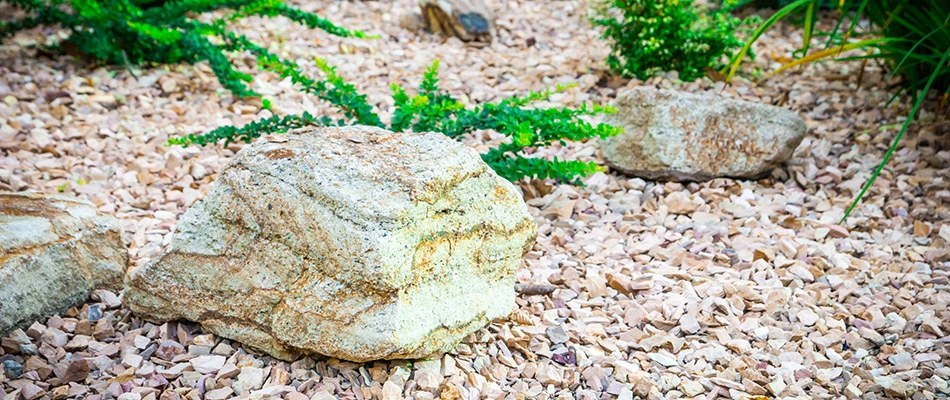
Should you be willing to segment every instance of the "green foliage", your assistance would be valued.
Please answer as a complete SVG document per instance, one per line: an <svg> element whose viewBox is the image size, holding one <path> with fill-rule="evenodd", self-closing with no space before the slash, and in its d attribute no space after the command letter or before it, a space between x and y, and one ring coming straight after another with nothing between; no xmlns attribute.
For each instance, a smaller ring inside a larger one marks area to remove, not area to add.
<svg viewBox="0 0 950 400"><path fill-rule="evenodd" d="M915 91L921 88L934 76L933 86L944 93L950 93L950 71L945 62L941 62L942 55L950 46L950 2L939 0L920 0L910 1L882 0L866 1L862 3L867 3L866 14L875 26L880 27L880 35L891 40L876 46L880 53L873 56L886 59L893 73L903 76L905 87Z"/></svg>
<svg viewBox="0 0 950 400"><path fill-rule="evenodd" d="M306 112L299 116L294 115L286 116L276 116L252 122L240 128L228 126L218 128L206 134L200 135L191 134L183 137L169 139L168 144L173 145L185 145L194 144L203 145L214 144L224 139L225 145L238 141L249 142L254 138L273 133L282 133L292 129L313 124L322 124L326 125L331 122L326 119L318 119Z"/></svg>
<svg viewBox="0 0 950 400"><path fill-rule="evenodd" d="M0 24L0 40L22 30L41 25L57 25L70 31L69 37L59 45L65 49L72 49L105 63L121 65L137 65L145 63L195 63L207 61L221 84L237 96L258 96L248 85L253 76L236 70L227 55L234 52L249 51L273 64L285 63L265 49L256 45L242 35L227 31L227 23L251 15L271 17L282 16L310 28L318 28L335 35L346 37L368 37L363 33L342 28L318 16L286 5L280 0L181 0L163 1L141 0L0 0L28 12L29 16L23 19ZM233 10L229 16L204 23L195 19L198 14L222 9Z"/></svg>
<svg viewBox="0 0 950 400"><path fill-rule="evenodd" d="M43 25L57 25L71 32L61 45L65 49L74 49L102 62L123 65L137 65L145 63L208 63L222 85L237 96L259 96L247 85L254 77L237 70L228 58L228 54L244 52L254 55L260 68L290 79L303 91L320 98L339 110L340 118L316 117L309 114L270 117L241 127L222 127L205 134L171 139L168 143L178 145L247 142L258 137L310 125L344 125L357 124L385 127L365 97L319 57L315 62L326 78L314 79L305 75L296 63L282 59L242 35L227 29L229 23L248 16L284 17L309 28L317 28L338 36L362 38L370 37L361 32L344 29L318 16L286 5L279 0L1 0L27 11L29 16L21 20L0 23L0 40L21 30ZM497 104L486 104L470 109L438 88L437 63L426 72L418 94L410 96L402 87L393 86L396 103L390 130L437 131L457 139L476 130L496 130L512 139L482 156L500 175L513 180L526 176L570 181L600 169L596 164L577 161L551 160L525 157L525 150L567 140L582 140L616 134L618 129L603 124L594 126L584 121L580 117L611 111L607 108L585 106L577 110L527 108L529 102L547 99L551 92L532 93L523 98L508 99ZM199 21L196 15L222 9L232 10L227 16L206 22ZM263 99L264 108L270 108L270 101Z"/></svg>
<svg viewBox="0 0 950 400"><path fill-rule="evenodd" d="M610 42L612 50L607 61L611 70L625 77L645 80L661 72L673 70L679 71L680 80L690 81L704 77L708 68L718 66L723 55L731 57L733 52L744 44L735 35L736 29L747 22L734 17L725 10L699 10L691 0L600 0L591 19L594 25L605 28L602 37Z"/></svg>
<svg viewBox="0 0 950 400"><path fill-rule="evenodd" d="M825 4L820 0L796 0L779 10L756 30L749 42L732 60L727 80L731 79L742 62L744 54L757 38L781 19L804 12L806 17L806 32L802 57L773 72L770 76L795 66L812 63L827 58L839 60L860 60L879 59L888 63L892 74L903 76L904 89L912 93L914 106L881 162L846 212L842 222L853 210L879 175L897 147L901 139L922 106L929 91L935 89L943 93L943 105L950 96L950 66L947 61L950 54L950 3L945 0L879 0L843 1L839 3L841 16L822 49L808 55L807 51L812 39L810 26L816 20L819 6ZM856 32L858 19L867 16L872 26L869 32ZM847 50L866 49L866 55L855 56L841 55ZM851 16L847 30L840 31L845 18ZM858 40L852 38L858 36L871 37Z"/></svg>
<svg viewBox="0 0 950 400"><path fill-rule="evenodd" d="M395 107L389 129L394 131L439 132L458 140L476 131L491 130L505 135L509 140L483 154L481 158L501 176L512 181L526 177L549 178L564 182L577 182L577 178L603 169L592 162L526 157L530 149L566 142L608 137L619 133L621 129L605 124L594 125L582 119L586 116L616 112L612 108L586 104L578 109L560 108L529 108L532 102L548 99L554 92L548 91L510 98L497 103L484 104L469 108L439 88L437 60L425 73L417 93L413 95L398 85L392 85ZM205 145L222 141L229 143L238 140L248 142L257 137L315 124L322 125L364 124L385 127L367 102L365 95L358 94L354 86L345 82L333 69L318 59L317 64L328 77L325 81L317 81L299 74L299 69L286 63L274 64L266 60L261 65L290 78L305 91L323 99L337 107L346 118L335 121L328 117L318 119L306 114L302 116L275 116L240 127L223 127L201 135L190 135L170 140L170 144L186 145L193 144ZM555 92L566 90L567 86L559 86ZM313 82L325 82L321 86Z"/></svg>

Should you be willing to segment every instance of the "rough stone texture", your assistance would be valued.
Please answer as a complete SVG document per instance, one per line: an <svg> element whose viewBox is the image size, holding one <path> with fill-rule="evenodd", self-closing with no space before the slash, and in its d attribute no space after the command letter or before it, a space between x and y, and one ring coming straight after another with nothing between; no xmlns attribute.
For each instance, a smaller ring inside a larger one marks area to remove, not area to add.
<svg viewBox="0 0 950 400"><path fill-rule="evenodd" d="M624 127L627 132L604 141L602 148L604 156L610 166L626 174L654 180L701 181L722 177L755 179L765 175L778 165L788 160L802 140L806 131L806 123L795 113L783 108L757 103L669 90L658 90L651 88L635 88L619 95L615 103L619 112L611 117L613 123Z"/></svg>
<svg viewBox="0 0 950 400"><path fill-rule="evenodd" d="M127 262L127 252L122 239L122 230L118 221L112 216L98 215L95 207L89 202L67 196L22 192L18 193L0 192L0 335L16 327L22 327L39 318L63 311L85 300L94 287L115 287L121 283Z"/></svg>
<svg viewBox="0 0 950 400"><path fill-rule="evenodd" d="M536 238L536 227L516 189L485 165L474 150L436 133L419 134L395 133L368 127L302 129L283 138L284 142L261 142L243 148L221 174L211 192L182 216L169 249L157 262L129 271L125 301L140 315L157 320L189 319L219 335L234 339L284 360L306 353L316 353L348 360L423 358L452 349L457 342L492 319L509 315L514 305L514 273Z"/></svg>
<svg viewBox="0 0 950 400"><path fill-rule="evenodd" d="M434 33L457 37L463 41L486 45L492 41L493 17L483 0L418 0L422 14L421 18L426 29Z"/></svg>

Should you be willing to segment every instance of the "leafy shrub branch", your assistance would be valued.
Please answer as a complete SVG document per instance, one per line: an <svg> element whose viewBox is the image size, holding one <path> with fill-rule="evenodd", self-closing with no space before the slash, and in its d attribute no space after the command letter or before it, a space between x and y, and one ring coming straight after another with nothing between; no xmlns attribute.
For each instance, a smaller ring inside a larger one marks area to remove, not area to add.
<svg viewBox="0 0 950 400"><path fill-rule="evenodd" d="M577 109L563 108L530 108L531 103L548 99L555 92L566 90L568 86L559 86L555 91L529 92L525 97L513 97L497 103L484 104L469 108L440 88L437 60L425 73L417 93L412 95L399 85L392 85L395 107L389 129L394 131L439 132L458 140L476 131L491 130L503 134L509 140L481 155L483 160L501 176L512 181L526 177L530 177L576 183L578 178L603 169L593 162L527 157L526 150L569 141L581 141L593 138L605 138L620 133L620 128L601 123L595 125L583 119L587 116L615 112L613 108L596 105L584 105ZM328 117L317 118L307 113L297 116L274 116L237 128L231 126L218 128L207 133L170 139L169 143L179 145L246 142L258 137L311 125L340 125L359 124L386 127L366 100L366 96L358 93L355 86L346 82L325 61L318 59L316 64L328 77L324 80L315 80L302 75L296 65L261 59L261 65L289 78L303 90L328 102L340 110L345 118L334 120Z"/></svg>
<svg viewBox="0 0 950 400"><path fill-rule="evenodd" d="M205 134L173 139L169 143L206 145L220 142L249 141L257 137L310 125L366 125L386 127L364 96L324 61L317 58L317 65L325 77L319 80L305 75L296 63L281 58L243 35L228 29L229 23L249 16L284 17L312 29L320 29L337 36L361 38L370 37L362 32L347 30L321 17L286 5L280 0L0 0L26 12L27 18L0 23L0 40L21 30L43 25L60 27L69 31L69 36L58 46L65 50L74 50L105 63L129 66L150 63L196 63L206 61L224 88L240 97L259 96L249 86L253 76L236 69L229 58L229 54L248 53L254 56L258 67L289 79L301 90L325 101L339 111L339 118L317 117L310 114L275 116L240 127L221 127ZM457 139L478 130L494 130L508 137L508 141L482 155L483 159L503 177L513 180L528 176L575 182L577 178L602 169L592 162L527 157L529 149L560 142L609 136L618 133L618 129L604 124L592 125L581 118L613 110L603 107L586 105L578 109L550 109L530 107L530 103L548 98L552 92L537 93L469 108L438 88L437 62L427 71L417 94L411 95L397 85L392 86L396 106L389 129L396 131L437 131ZM202 22L196 19L200 13L230 9L225 16ZM268 109L270 104L265 98L263 105Z"/></svg>
<svg viewBox="0 0 950 400"><path fill-rule="evenodd" d="M610 43L611 49L607 62L612 71L624 77L645 80L659 73L667 71L679 71L680 80L691 81L703 77L708 69L717 67L724 55L730 57L734 51L742 46L743 42L736 37L735 32L740 26L754 22L754 18L743 20L734 17L725 9L708 9L694 5L692 0L597 0L591 20L594 25L603 28L602 37Z"/></svg>
<svg viewBox="0 0 950 400"><path fill-rule="evenodd" d="M195 63L207 61L221 85L239 97L259 96L247 84L253 80L251 75L238 71L227 57L229 53L248 51L275 65L283 62L264 48L255 44L242 35L227 30L228 23L252 15L268 17L282 16L310 28L320 29L337 36L363 38L369 36L362 32L345 29L319 16L286 5L280 0L187 0L167 1L143 0L0 0L26 12L28 16L19 20L0 23L0 40L20 31L42 25L57 26L70 31L68 37L57 46L65 50L74 50L105 63L130 66L146 63ZM232 11L227 16L205 23L193 18L199 14L224 9Z"/></svg>

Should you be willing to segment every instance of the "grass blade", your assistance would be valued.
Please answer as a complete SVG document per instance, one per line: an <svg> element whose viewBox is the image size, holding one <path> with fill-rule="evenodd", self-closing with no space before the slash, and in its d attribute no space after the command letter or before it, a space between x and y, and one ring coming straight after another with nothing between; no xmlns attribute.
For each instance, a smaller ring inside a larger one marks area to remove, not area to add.
<svg viewBox="0 0 950 400"><path fill-rule="evenodd" d="M923 43L931 36L937 33L942 31L945 27L938 27L928 34L924 36L913 45L906 53L899 63L893 68L892 75L900 70L905 62L914 52L919 45Z"/></svg>
<svg viewBox="0 0 950 400"><path fill-rule="evenodd" d="M746 42L742 48L733 58L730 62L731 66L725 80L726 82L730 82L742 61L751 48L752 44L767 30L777 22L789 14L796 11L812 2L814 0L798 0L779 10L765 21L762 24L759 28L755 30L751 36Z"/></svg>
<svg viewBox="0 0 950 400"><path fill-rule="evenodd" d="M770 73L757 82L758 84L783 71L796 66L813 62L828 57L835 56L842 52L873 45L891 40L890 38L875 38L843 45L833 48L820 51L790 62L784 65L778 69Z"/></svg>
<svg viewBox="0 0 950 400"><path fill-rule="evenodd" d="M867 5L869 0L864 0L860 3L859 7L852 20L848 30L847 30L843 39L842 44L847 43L848 39L850 38L857 23L863 13L865 8Z"/></svg>
<svg viewBox="0 0 950 400"><path fill-rule="evenodd" d="M802 54L807 56L810 45L816 20L817 11L820 0L814 0L808 7L806 11L804 25L804 32Z"/></svg>
<svg viewBox="0 0 950 400"><path fill-rule="evenodd" d="M829 35L828 34L828 39L825 45L825 49L830 48L834 40L837 36L838 31L842 22L843 22L845 14L845 10L847 10L850 3L851 2L844 0L839 1L838 9L839 17L833 29Z"/></svg>
<svg viewBox="0 0 950 400"><path fill-rule="evenodd" d="M911 111L901 129L889 148L884 158L875 170L867 184L862 189L858 195L852 203L839 223L843 223L851 213L875 181L895 151L899 142L911 123L925 99L932 85L950 57L950 47L944 53L934 72L930 76L927 83L919 94Z"/></svg>

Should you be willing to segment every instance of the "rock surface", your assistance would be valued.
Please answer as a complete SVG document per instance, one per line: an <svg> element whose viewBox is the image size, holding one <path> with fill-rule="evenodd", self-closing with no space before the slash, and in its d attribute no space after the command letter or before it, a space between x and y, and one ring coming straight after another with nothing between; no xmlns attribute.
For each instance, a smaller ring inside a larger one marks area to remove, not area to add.
<svg viewBox="0 0 950 400"><path fill-rule="evenodd" d="M114 217L97 214L96 208L87 201L67 196L24 192L18 193L0 192L0 333L5 333L14 328L27 325L38 318L60 312L87 299L92 289L99 287L115 287L121 283L127 262L127 252L122 239L122 230L118 221Z"/></svg>
<svg viewBox="0 0 950 400"><path fill-rule="evenodd" d="M619 95L615 103L619 111L611 117L612 123L625 127L625 133L605 140L602 147L604 157L610 166L626 174L653 180L703 181L718 177L756 179L768 174L773 168L789 159L804 137L806 130L805 122L794 112L770 105L670 90L658 90L651 88L635 88Z"/></svg>
<svg viewBox="0 0 950 400"><path fill-rule="evenodd" d="M395 133L368 127L302 129L276 142L261 142L243 148L221 174L211 192L182 216L169 249L158 261L129 271L125 300L138 315L157 320L185 319L200 322L206 329L289 361L302 354L315 353L352 361L421 358L448 351L464 337L495 318L507 316L514 306L514 273L536 238L536 227L516 189L485 165L474 150L436 133Z"/></svg>
<svg viewBox="0 0 950 400"><path fill-rule="evenodd" d="M488 45L492 40L492 15L482 0L418 0L421 10L421 20L426 29L432 32L456 37L463 41L475 44Z"/></svg>

